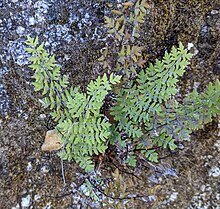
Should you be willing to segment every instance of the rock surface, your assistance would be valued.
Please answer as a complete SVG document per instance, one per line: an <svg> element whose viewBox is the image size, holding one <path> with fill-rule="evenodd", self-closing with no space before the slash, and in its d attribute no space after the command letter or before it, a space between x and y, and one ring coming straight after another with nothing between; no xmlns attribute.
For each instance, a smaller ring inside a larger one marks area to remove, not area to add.
<svg viewBox="0 0 220 209"><path fill-rule="evenodd" d="M56 152L45 153L40 150L47 130L53 129L55 125L50 119L48 112L41 108L38 100L41 95L34 93L31 83L32 71L27 67L28 61L24 43L28 34L34 37L38 35L40 40L45 42L48 51L55 55L65 74L70 75L72 85L80 85L83 90L88 82L104 71L95 63L105 42L106 35L103 27L104 15L109 15L111 10L108 6L115 5L116 1L78 0L0 0L0 7L0 161L0 208L4 209L19 208L89 208L105 208L97 201L93 201L81 192L84 188L80 186L84 176L82 171L73 163L64 162L62 166ZM203 129L193 134L192 141L183 144L184 150L172 153L172 157L165 158L157 165L147 165L145 170L138 168L134 171L135 176L127 174L121 171L122 177L131 194L143 194L144 197L122 202L125 208L168 208L177 209L181 208L220 209L220 179L219 174L220 162L218 121L214 120ZM149 56L149 62L162 57L165 50L181 41L187 46L192 46L191 50L194 55L190 68L180 83L181 94L185 95L188 91L195 87L202 91L209 81L213 81L220 76L220 5L219 0L195 0L189 1L171 0L167 1L151 0L152 8L148 13L143 41L146 45ZM101 167L110 168L103 171L106 176L110 175L116 168L107 162ZM119 202L111 200L107 200L113 204L112 209ZM63 167L66 184L63 183ZM101 200L107 199L100 195Z"/></svg>

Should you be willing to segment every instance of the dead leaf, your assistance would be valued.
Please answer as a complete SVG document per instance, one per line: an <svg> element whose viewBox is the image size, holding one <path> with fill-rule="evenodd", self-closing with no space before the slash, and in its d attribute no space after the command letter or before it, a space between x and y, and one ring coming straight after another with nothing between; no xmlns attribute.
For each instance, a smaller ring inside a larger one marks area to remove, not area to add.
<svg viewBox="0 0 220 209"><path fill-rule="evenodd" d="M123 14L121 11L117 10L112 10L112 13L119 15Z"/></svg>
<svg viewBox="0 0 220 209"><path fill-rule="evenodd" d="M42 145L41 150L44 151L53 151L61 149L63 145L61 141L61 137L55 129L53 130L51 130L47 131L45 138L44 144Z"/></svg>
<svg viewBox="0 0 220 209"><path fill-rule="evenodd" d="M129 7L133 6L133 4L130 0L129 2L122 3L123 6L125 7Z"/></svg>

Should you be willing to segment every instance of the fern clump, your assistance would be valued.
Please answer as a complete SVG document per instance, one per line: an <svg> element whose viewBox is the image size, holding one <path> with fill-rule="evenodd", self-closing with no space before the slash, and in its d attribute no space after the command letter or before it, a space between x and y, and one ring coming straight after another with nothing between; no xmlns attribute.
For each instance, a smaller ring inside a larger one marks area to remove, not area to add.
<svg viewBox="0 0 220 209"><path fill-rule="evenodd" d="M189 139L189 134L194 130L200 128L206 123L211 121L212 117L220 113L220 102L219 98L220 94L220 88L218 79L215 84L210 84L205 92L200 94L195 90L187 96L182 103L176 101L174 96L177 92L177 86L178 78L182 76L184 73L192 55L188 53L181 43L177 49L173 47L170 53L165 53L162 61L156 60L155 64L150 64L149 67L138 73L136 81L128 83L122 88L117 96L115 105L111 109L111 113L116 121L118 122L117 126L118 136L113 143L121 142L120 133L127 136L127 141L133 144L133 150L131 149L130 154L131 154L127 161L130 165L135 165L136 157L134 151L141 151L142 154L151 161L157 162L158 158L158 153L152 148L154 145L173 150L178 147L175 142Z"/></svg>
<svg viewBox="0 0 220 209"><path fill-rule="evenodd" d="M60 68L55 62L54 56L50 56L43 48L44 44L38 45L38 38L35 39L28 37L26 44L30 47L25 49L32 54L32 57L28 59L33 63L29 66L35 71L33 76L34 80L33 84L35 87L35 91L42 91L42 93L45 97L41 101L45 108L49 107L51 111L51 115L54 120L58 121L57 129L62 135L62 141L65 146L65 150L59 154L64 159L70 160L74 159L81 167L87 171L94 170L94 164L90 158L94 154L104 153L107 147L107 141L110 134L110 124L105 116L101 112L101 107L106 96L111 89L113 84L120 82L120 76L113 76L112 73L108 79L105 73L103 77L99 77L94 81L92 81L88 84L86 94L80 91L79 87L71 87L67 90L69 83L67 77L61 75Z"/></svg>
<svg viewBox="0 0 220 209"><path fill-rule="evenodd" d="M174 150L177 146L177 142L181 140L188 140L192 131L200 128L206 123L210 122L213 116L217 116L220 112L220 83L218 80L213 84L210 83L207 88L203 93L199 93L195 90L187 95L181 102L176 100L175 96L178 91L177 86L178 80L184 73L192 56L180 43L178 48L173 47L170 53L166 52L162 60L156 60L154 64L150 64L148 68L142 70L136 75L136 79L120 82L121 76L114 76L112 73L109 77L105 74L88 84L86 92L81 92L79 87L70 87L68 77L61 75L60 67L55 62L54 56L50 56L44 49L44 43L38 45L38 38L35 39L28 37L26 44L30 47L25 49L32 55L29 59L32 63L30 66L34 71L34 83L35 91L41 91L43 96L41 102L45 108L49 108L53 119L58 123L56 128L62 134L62 138L64 149L59 155L64 159L71 161L73 159L87 172L94 169L94 164L91 158L94 154L104 153L108 146L108 142L117 145L118 149L125 149L127 147L126 161L130 166L135 166L137 161L137 157L143 156L149 160L154 162L158 162L158 154L154 148L157 147L167 148ZM112 106L109 111L115 120L109 120L107 116L101 111L106 97L110 91L114 92Z"/></svg>
<svg viewBox="0 0 220 209"><path fill-rule="evenodd" d="M117 96L117 103L112 109L111 113L118 122L118 129L126 131L129 137L140 137L143 135L142 126L150 122L153 115L163 112L161 105L177 93L176 85L178 81L178 76L182 76L185 70L185 67L189 64L189 60L191 57L184 48L181 43L178 49L173 47L171 53L169 54L166 52L164 57L162 61L156 60L155 65L151 64L146 70L142 70L141 72L137 74L137 78L136 83L132 82L128 84L125 88L122 88Z"/></svg>
<svg viewBox="0 0 220 209"><path fill-rule="evenodd" d="M119 76L114 77L111 75L108 81L106 74L102 78L98 77L94 82L92 80L88 85L86 94L79 92L78 88L75 88L75 91L71 91L66 104L70 114L71 118L63 121L58 124L58 130L64 133L64 144L66 140L66 149L62 156L65 159L71 160L73 158L83 168L87 171L91 170L95 167L89 157L95 154L104 153L107 147L107 141L110 134L110 125L111 125L101 112L100 110L103 104L103 102L110 89L111 91L111 85L119 82L120 78Z"/></svg>

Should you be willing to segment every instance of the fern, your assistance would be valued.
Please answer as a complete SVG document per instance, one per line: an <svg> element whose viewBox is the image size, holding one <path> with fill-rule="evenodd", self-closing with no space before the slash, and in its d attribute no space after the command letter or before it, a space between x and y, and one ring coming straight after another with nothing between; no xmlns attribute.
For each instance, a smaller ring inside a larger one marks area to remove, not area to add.
<svg viewBox="0 0 220 209"><path fill-rule="evenodd" d="M142 54L144 48L138 40L141 36L141 26L144 24L147 11L150 7L148 3L144 0L138 0L133 2L131 1L123 3L119 6L120 10L111 10L115 17L109 17L105 16L105 27L107 30L108 36L112 39L112 43L110 45L106 44L102 51L102 55L98 60L103 63L103 67L105 68L109 67L110 69L124 74L128 77L136 76L138 67L142 67L146 61ZM113 53L113 59L111 58Z"/></svg>
<svg viewBox="0 0 220 209"><path fill-rule="evenodd" d="M173 150L176 147L173 140L188 140L192 131L203 127L203 125L207 123L212 121L212 116L217 116L220 112L220 83L217 79L214 85L210 83L204 93L199 94L195 89L192 93L187 95L182 104L181 104L173 99L168 102L165 106L166 108L163 109L164 113L157 115L154 119L150 121L151 125L147 127L146 131L151 133L153 136L153 131L159 133L163 133L172 138L172 140L170 139L171 144L169 143L167 144L169 148ZM157 144L161 142L161 136L154 140ZM167 140L166 141L164 144L166 144Z"/></svg>
<svg viewBox="0 0 220 209"><path fill-rule="evenodd" d="M177 49L173 47L170 53L166 52L162 61L156 60L155 65L151 64L146 70L142 70L137 76L136 82L131 82L121 89L117 96L115 105L111 109L111 113L116 121L118 121L117 131L120 133L127 134L127 138L131 138L137 149L141 149L144 156L152 161L157 162L157 153L153 150L147 150L145 145L150 143L157 146L173 150L177 147L175 142L181 140L187 140L192 131L202 127L206 123L211 121L213 116L215 116L220 113L220 85L218 79L215 84L209 84L207 90L203 93L200 94L195 90L187 96L181 104L175 100L174 96L177 92L177 87L178 77L182 76L187 66L192 55L188 53L181 43ZM133 162L134 154L131 158Z"/></svg>
<svg viewBox="0 0 220 209"><path fill-rule="evenodd" d="M33 63L28 66L34 70L34 75L32 76L34 80L33 84L35 88L35 91L42 91L42 95L49 95L40 100L45 109L49 107L51 110L55 110L51 114L56 121L62 118L69 117L69 114L64 105L67 100L67 96L62 89L66 89L69 84L67 75L61 76L60 68L61 67L55 64L55 57L48 54L44 49L44 45L43 41L38 47L38 37L35 39L28 36L26 43L29 47L25 49L27 52L31 53L31 57L27 59Z"/></svg>
<svg viewBox="0 0 220 209"><path fill-rule="evenodd" d="M103 104L103 100L111 89L111 85L119 82L120 77L118 76L114 78L111 75L109 82L106 75L104 75L103 78L98 77L95 82L91 81L87 88L87 94L81 93L77 91L73 92L68 98L67 107L71 115L73 120L66 120L58 124L58 129L65 133L65 138L67 142L66 150L62 157L65 159L71 160L73 156L83 169L84 167L86 171L92 169L93 164L89 158L84 158L87 156L92 156L94 152L97 156L100 153L104 153L107 147L106 142L109 137L110 133L110 125L111 125L100 111Z"/></svg>
<svg viewBox="0 0 220 209"><path fill-rule="evenodd" d="M120 89L116 86L114 92L118 92L115 96L115 103L111 108L111 113L117 123L111 124L108 119L101 111L104 101L108 93L112 90L112 86L120 82L121 77L111 74L108 79L106 74L89 83L86 92L81 92L79 87L69 87L68 77L61 75L60 68L55 62L54 56L50 56L43 48L43 43L38 46L38 38L35 39L28 37L26 44L30 47L26 49L32 56L29 60L33 63L29 66L34 70L34 81L35 91L41 91L44 98L40 100L45 108L50 108L51 116L58 122L57 129L63 135L62 139L65 149L59 155L64 159L71 161L73 159L87 172L94 169L94 164L91 158L94 154L104 153L107 148L107 142L114 144L120 149L124 149L128 143L131 144L126 162L131 166L135 166L137 161L136 157L141 155L151 161L158 162L158 154L154 148L154 146L165 148L172 150L177 149L176 141L183 140L188 140L192 131L200 128L206 123L210 122L213 116L217 116L220 112L220 82L217 80L214 85L210 83L205 91L200 94L195 90L187 95L181 103L175 99L175 95L178 91L176 86L179 78L183 75L192 55L188 53L181 43L177 49L173 47L170 53L166 52L162 61L156 60L155 64L150 64L148 68L144 69L137 75L137 79L128 82Z"/></svg>
<svg viewBox="0 0 220 209"><path fill-rule="evenodd" d="M143 133L141 129L141 124L149 122L152 114L158 113L162 111L161 104L168 99L177 92L176 84L178 81L177 77L183 75L185 67L190 63L188 61L191 57L191 55L187 53L182 44L181 43L178 49L173 47L171 52L169 55L166 51L163 61L156 60L155 65L151 64L146 70L142 70L137 76L137 83L131 83L126 88L122 89L117 97L117 101L116 105L112 109L112 114L115 118L115 120L119 121L118 127L119 131L124 130L127 132L130 137L141 137Z"/></svg>
<svg viewBox="0 0 220 209"><path fill-rule="evenodd" d="M68 81L66 76L61 76L60 67L56 65L54 56L50 56L43 48L43 43L37 47L38 43L38 38L35 39L28 37L26 44L31 47L25 49L33 55L29 59L33 64L29 66L35 71L33 78L36 80L32 83L35 87L35 91L43 91L42 94L46 96L42 100L43 105L45 108L49 107L51 111L51 115L54 119L59 121L57 128L63 135L63 142L65 146L65 151L59 154L64 159L71 160L73 159L84 169L88 172L94 169L94 164L91 159L92 154L104 153L107 147L106 144L110 134L110 124L107 119L100 111L106 96L111 89L113 84L120 82L120 76L114 76L111 74L109 80L105 73L103 78L99 77L94 81L89 82L86 93L81 93L78 87L67 90Z"/></svg>

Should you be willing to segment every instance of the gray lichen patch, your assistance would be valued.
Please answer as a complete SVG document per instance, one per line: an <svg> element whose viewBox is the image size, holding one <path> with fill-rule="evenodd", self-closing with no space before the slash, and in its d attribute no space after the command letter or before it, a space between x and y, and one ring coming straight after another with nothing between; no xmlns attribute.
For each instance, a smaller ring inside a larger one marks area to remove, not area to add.
<svg viewBox="0 0 220 209"><path fill-rule="evenodd" d="M3 85L1 83L0 86L0 112L3 117L5 117L7 115L7 111L8 113L10 106L9 108L10 99L9 101L9 96L7 94L6 90L5 90Z"/></svg>
<svg viewBox="0 0 220 209"><path fill-rule="evenodd" d="M104 30L99 26L103 23L104 8L99 1L90 1L86 3L83 1L74 1L46 0L32 1L22 0L17 2L4 0L1 4L0 14L0 37L1 53L0 74L6 74L6 78L13 76L20 80L19 83L27 83L22 88L28 88L29 92L34 90L29 84L31 73L27 67L28 62L27 59L28 56L24 49L26 47L24 43L28 34L34 37L38 35L41 41L44 41L49 52L56 55L58 62L65 68L69 69L67 73L72 78L72 82L76 85L80 84L84 86L89 80L95 77L93 66L94 56L99 51L98 42L102 43L101 37ZM3 82L3 77L0 81L1 88L4 89L1 93L8 96L1 100L1 113L2 117L7 111L6 107L10 103L14 110L19 108L24 105L14 98L19 96L22 93L15 89L13 99L11 94L16 86L11 80L8 84L7 79ZM12 71L16 70L16 75ZM88 61L91 65L87 65ZM10 93L7 92L10 88Z"/></svg>

